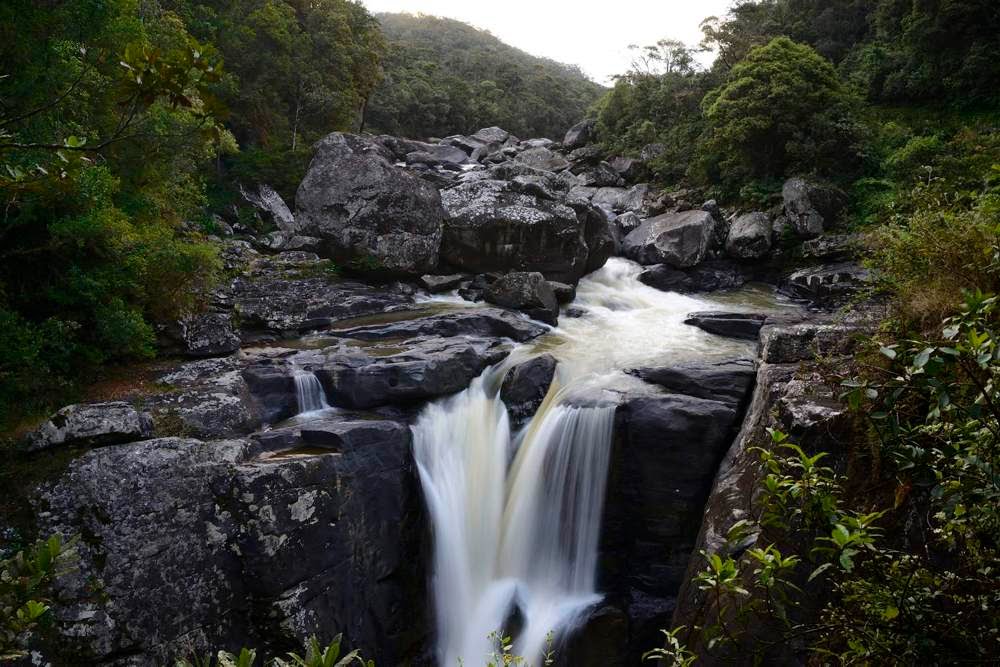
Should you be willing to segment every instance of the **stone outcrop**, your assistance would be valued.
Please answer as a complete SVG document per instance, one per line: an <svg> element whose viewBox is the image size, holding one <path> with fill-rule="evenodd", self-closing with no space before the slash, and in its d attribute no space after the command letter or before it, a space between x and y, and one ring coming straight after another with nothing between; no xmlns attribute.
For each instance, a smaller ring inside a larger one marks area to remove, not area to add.
<svg viewBox="0 0 1000 667"><path fill-rule="evenodd" d="M847 199L845 194L835 188L810 182L800 178L792 178L785 182L782 193L785 218L795 234L804 239L816 238L833 227L846 207Z"/></svg>
<svg viewBox="0 0 1000 667"><path fill-rule="evenodd" d="M148 413L138 411L127 402L107 402L103 403L69 405L59 410L28 436L26 444L28 451L36 451L59 446L99 446L127 442L151 437L153 430L153 421Z"/></svg>
<svg viewBox="0 0 1000 667"><path fill-rule="evenodd" d="M748 340L757 340L760 331L766 319L765 315L746 313L708 311L688 314L685 323L717 335Z"/></svg>
<svg viewBox="0 0 1000 667"><path fill-rule="evenodd" d="M640 226L625 237L621 250L625 256L645 265L666 264L674 268L686 268L693 267L709 257L709 253L718 246L718 223L709 212L693 210L679 213L667 213L644 221Z"/></svg>
<svg viewBox="0 0 1000 667"><path fill-rule="evenodd" d="M512 428L516 429L521 427L533 417L548 392L556 371L557 361L550 355L544 354L517 365L508 371L500 390L500 397L507 407Z"/></svg>
<svg viewBox="0 0 1000 667"><path fill-rule="evenodd" d="M643 283L664 291L673 291L683 293L694 293L735 288L744 285L749 279L747 273L735 263L725 260L710 260L691 268L685 269L676 269L663 264L650 266L640 274L639 279Z"/></svg>
<svg viewBox="0 0 1000 667"><path fill-rule="evenodd" d="M756 212L743 215L735 219L730 227L725 246L727 254L731 257L738 260L754 260L766 257L770 251L772 242L772 222L765 213Z"/></svg>
<svg viewBox="0 0 1000 667"><path fill-rule="evenodd" d="M491 303L523 312L533 319L553 325L557 324L559 309L558 302L550 284L540 272L512 272L503 275L488 286L485 292L485 299Z"/></svg>
<svg viewBox="0 0 1000 667"><path fill-rule="evenodd" d="M319 142L308 171L296 194L296 228L301 234L323 239L325 253L334 260L361 271L377 271L381 274L418 276L433 269L437 264L441 238L441 225L444 215L437 189L430 184L394 166L386 150L373 140L335 132Z"/></svg>
<svg viewBox="0 0 1000 667"><path fill-rule="evenodd" d="M567 150L571 150L585 146L591 142L596 123L593 119L587 119L579 122L569 129L563 139L562 145Z"/></svg>
<svg viewBox="0 0 1000 667"><path fill-rule="evenodd" d="M424 635L426 564L420 545L426 529L409 449L409 431L405 426L366 422L363 434L350 435L352 424L331 426L339 434L324 441L332 454L260 453L260 446L246 440L206 442L171 437L95 450L74 461L61 479L40 494L42 531L88 535L77 545L80 556L76 568L61 577L56 587L60 603L55 613L65 650L81 661L97 663L126 659L135 664L168 664L178 656L202 654L213 648L249 645L276 652L298 646L313 633L324 642L343 631L345 643L386 664L397 664L414 655Z"/></svg>
<svg viewBox="0 0 1000 667"><path fill-rule="evenodd" d="M442 245L442 258L452 266L477 273L514 270L542 272L548 279L575 282L585 273L589 251L583 228L571 207L519 191L508 182L488 179L461 184L442 193L442 201L447 212Z"/></svg>

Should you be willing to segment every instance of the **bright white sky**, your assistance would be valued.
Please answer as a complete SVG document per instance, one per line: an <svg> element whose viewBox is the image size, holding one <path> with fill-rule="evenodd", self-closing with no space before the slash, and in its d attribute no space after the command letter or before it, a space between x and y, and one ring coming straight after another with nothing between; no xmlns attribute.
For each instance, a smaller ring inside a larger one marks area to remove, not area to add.
<svg viewBox="0 0 1000 667"><path fill-rule="evenodd" d="M705 17L724 14L734 0L581 0L361 0L371 12L404 12L428 14L456 19L489 31L503 41L532 54L579 66L592 78L602 84L608 84L610 76L624 72L630 63L629 44L650 45L662 38L672 38L693 45L701 40L699 25Z"/></svg>

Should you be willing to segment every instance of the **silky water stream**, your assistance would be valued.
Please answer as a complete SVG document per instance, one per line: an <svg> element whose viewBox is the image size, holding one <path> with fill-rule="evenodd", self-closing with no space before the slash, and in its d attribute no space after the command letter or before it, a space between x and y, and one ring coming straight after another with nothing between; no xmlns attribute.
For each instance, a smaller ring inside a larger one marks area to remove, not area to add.
<svg viewBox="0 0 1000 667"><path fill-rule="evenodd" d="M437 629L437 655L440 666L482 665L495 648L494 634L516 613L520 620L513 652L538 665L550 632L557 636L571 630L587 609L602 598L596 586L598 548L615 410L614 403L593 399L605 392L638 391L640 382L624 373L628 368L751 354L751 344L716 337L682 323L688 312L723 308L723 304L652 289L637 280L642 267L625 260L612 258L603 268L580 281L575 300L560 318L560 325L536 342L518 347L505 362L488 370L465 391L427 406L413 427L415 458L432 523L434 543L433 590ZM533 420L514 434L498 392L508 368L546 351L560 362L552 386Z"/></svg>

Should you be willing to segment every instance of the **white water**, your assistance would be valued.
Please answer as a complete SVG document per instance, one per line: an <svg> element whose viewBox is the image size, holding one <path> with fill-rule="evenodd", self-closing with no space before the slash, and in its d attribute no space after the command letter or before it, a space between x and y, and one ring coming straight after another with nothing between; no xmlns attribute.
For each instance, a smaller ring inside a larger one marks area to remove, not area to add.
<svg viewBox="0 0 1000 667"><path fill-rule="evenodd" d="M682 322L688 312L720 308L711 302L656 290L638 282L639 265L613 258L604 268L581 281L573 307L583 311L580 317L561 316L561 325L534 344L519 347L504 364L488 370L464 392L426 407L414 426L414 453L434 529L434 600L437 617L439 665L481 666L494 649L490 634L502 630L516 605L524 622L513 650L537 666L549 633L565 633L600 596L595 583L602 512L615 405L587 400L584 408L573 404L575 395L635 387L637 381L623 374L623 369L690 358L720 357L749 352L749 344L720 340ZM535 418L518 434L511 434L505 407L497 393L507 368L543 351L560 360L556 378Z"/></svg>
<svg viewBox="0 0 1000 667"><path fill-rule="evenodd" d="M314 373L306 371L297 371L294 375L298 408L299 414L313 412L329 408L322 385Z"/></svg>

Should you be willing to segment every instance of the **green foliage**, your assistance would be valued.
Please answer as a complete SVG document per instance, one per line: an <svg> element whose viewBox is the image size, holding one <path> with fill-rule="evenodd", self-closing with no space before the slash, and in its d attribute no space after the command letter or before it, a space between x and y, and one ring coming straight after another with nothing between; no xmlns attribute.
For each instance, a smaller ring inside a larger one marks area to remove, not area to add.
<svg viewBox="0 0 1000 667"><path fill-rule="evenodd" d="M27 634L45 622L50 608L46 596L46 592L53 579L64 571L75 555L72 543L64 544L60 536L54 535L46 540L37 542L28 549L20 551L8 557L0 557L0 661L14 660L27 654L21 642Z"/></svg>
<svg viewBox="0 0 1000 667"><path fill-rule="evenodd" d="M159 10L141 15L132 0L95 4L76 0L46 10L20 0L3 6L4 77L0 80L0 197L4 202L0 226L0 319L4 322L0 360L0 424L35 410L71 389L74 379L105 362L150 357L155 351L154 321L197 309L219 266L213 248L180 232L180 223L204 204L204 184L199 172L224 136L212 116L221 107L210 90L223 79L215 49L192 38L177 15Z"/></svg>
<svg viewBox="0 0 1000 667"><path fill-rule="evenodd" d="M702 168L709 179L733 189L748 181L787 176L800 173L829 178L841 178L854 172L859 164L861 130L856 118L857 101L840 80L832 65L809 47L781 37L753 50L729 72L723 85L707 94L702 103L708 128L702 152Z"/></svg>
<svg viewBox="0 0 1000 667"><path fill-rule="evenodd" d="M1000 554L1000 486L996 472L1000 454L1000 300L994 295L969 291L959 314L946 318L935 337L881 345L882 364L868 366L864 375L844 381L845 399L852 408L867 417L877 439L882 481L895 485L895 493L851 493L857 485L821 464L825 453L810 454L774 430L769 445L758 450L763 469L752 519L736 522L719 552L704 554L707 564L694 581L708 595L698 631L709 654L726 656L737 650L750 652L748 659L761 660L770 648L794 640L819 659L844 664L993 664L1000 656L1000 599L996 595ZM653 654L681 665L692 656L676 630L668 634L665 648ZM910 517L920 517L918 526L899 526Z"/></svg>
<svg viewBox="0 0 1000 667"><path fill-rule="evenodd" d="M417 138L474 132L483 127L498 125L523 138L536 137L560 138L567 129L585 115L587 109L601 94L602 88L588 79L579 69L527 54L504 44L488 33L454 20L421 15L399 14L381 14L379 20L389 45L384 65L385 77L369 103L366 125L375 131Z"/></svg>
<svg viewBox="0 0 1000 667"><path fill-rule="evenodd" d="M630 71L619 77L614 87L596 106L598 135L608 153L638 156L647 144L662 144L662 153L649 163L653 174L661 182L676 183L686 175L692 158L692 146L696 144L704 126L699 108L702 98L711 86L712 77L696 70L693 52L676 41L663 40L654 46L646 47Z"/></svg>

